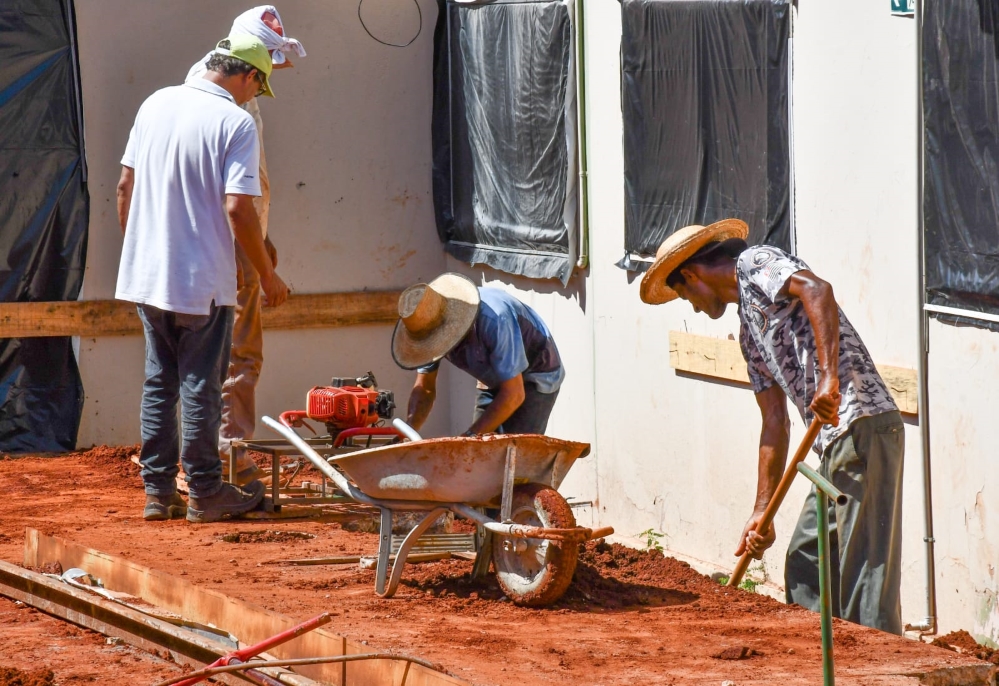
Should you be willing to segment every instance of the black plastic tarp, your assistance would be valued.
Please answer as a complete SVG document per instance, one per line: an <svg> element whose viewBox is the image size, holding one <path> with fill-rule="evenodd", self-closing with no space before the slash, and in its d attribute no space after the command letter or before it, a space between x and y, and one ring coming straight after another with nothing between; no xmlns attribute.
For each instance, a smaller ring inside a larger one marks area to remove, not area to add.
<svg viewBox="0 0 999 686"><path fill-rule="evenodd" d="M76 300L82 284L89 210L83 158L79 85L71 0L4 0L0 5L0 302ZM70 338L0 339L0 450L8 452L73 450L83 405L83 389Z"/></svg>
<svg viewBox="0 0 999 686"><path fill-rule="evenodd" d="M638 269L644 267L630 255L653 255L662 241L680 227L734 217L748 222L751 241L791 249L788 47L791 5L785 0L622 0L622 85L625 169L625 258L619 266Z"/></svg>
<svg viewBox="0 0 999 686"><path fill-rule="evenodd" d="M925 185L924 208L925 236L926 300L930 304L999 315L999 71L999 40L999 3L994 0L926 0L924 7L923 50L923 74L925 130Z"/></svg>
<svg viewBox="0 0 999 686"><path fill-rule="evenodd" d="M558 278L565 284L571 275L577 248L576 123L572 0L506 2L499 0L485 4L441 2L435 44L433 139L434 157L434 200L439 235L450 255L471 264L482 263L509 273L541 278Z"/></svg>

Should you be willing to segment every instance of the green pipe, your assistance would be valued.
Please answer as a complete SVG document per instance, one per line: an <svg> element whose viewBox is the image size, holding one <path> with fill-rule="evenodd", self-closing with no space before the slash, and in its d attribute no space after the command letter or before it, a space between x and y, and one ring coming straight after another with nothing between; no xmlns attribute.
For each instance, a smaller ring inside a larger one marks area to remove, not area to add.
<svg viewBox="0 0 999 686"><path fill-rule="evenodd" d="M797 465L798 471L811 481L816 487L822 493L835 501L837 505L845 505L848 497L844 494L831 483L812 468L802 462Z"/></svg>
<svg viewBox="0 0 999 686"><path fill-rule="evenodd" d="M586 121L586 89L584 0L575 0L576 26L576 61L578 149L579 179L579 192L580 196L579 209L579 251L576 265L577 269L587 269L589 262L589 234L587 144Z"/></svg>
<svg viewBox="0 0 999 686"><path fill-rule="evenodd" d="M819 578L823 680L824 686L833 686L835 682L833 652L831 593L831 577L829 549L828 499L823 489L817 488L816 493L816 508L818 535Z"/></svg>

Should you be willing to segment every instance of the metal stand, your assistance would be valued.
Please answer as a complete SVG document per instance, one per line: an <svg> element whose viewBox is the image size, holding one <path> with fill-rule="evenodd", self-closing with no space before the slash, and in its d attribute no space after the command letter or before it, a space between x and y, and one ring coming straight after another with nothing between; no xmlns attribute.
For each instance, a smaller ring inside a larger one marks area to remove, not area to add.
<svg viewBox="0 0 999 686"><path fill-rule="evenodd" d="M835 682L834 670L831 591L831 570L828 509L830 497L839 505L846 505L847 497L830 482L804 463L799 463L796 468L816 486L816 513L818 533L819 579L822 654L823 658L823 682L825 686L833 686Z"/></svg>
<svg viewBox="0 0 999 686"><path fill-rule="evenodd" d="M301 451L284 439L232 440L230 459L229 481L233 482L236 474L235 465L240 457L248 450L259 452L271 456L271 474L270 495L275 512L281 512L281 505L314 505L353 502L353 499L343 494L337 495L332 487L327 485L326 479L310 487L281 487L280 482L281 457L301 456ZM331 442L329 437L303 439L313 450L327 460L335 456L371 447L386 445L396 440L394 435L380 436L364 436L365 440L363 445L354 445L350 439L340 445Z"/></svg>

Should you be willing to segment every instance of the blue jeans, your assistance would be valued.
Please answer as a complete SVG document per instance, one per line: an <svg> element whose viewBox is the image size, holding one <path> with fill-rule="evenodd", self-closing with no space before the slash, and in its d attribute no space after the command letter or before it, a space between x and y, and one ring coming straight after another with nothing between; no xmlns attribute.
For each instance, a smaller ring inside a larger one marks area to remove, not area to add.
<svg viewBox="0 0 999 686"><path fill-rule="evenodd" d="M517 433L544 434L546 430L548 421L558 395L557 389L554 393L541 393L533 382L524 383L525 399L519 408L497 429L497 433L505 433L510 434ZM473 416L473 423L484 413L486 407L493 402L497 389L477 389L475 410Z"/></svg>
<svg viewBox="0 0 999 686"><path fill-rule="evenodd" d="M168 496L175 493L179 459L183 464L192 498L207 498L222 488L222 467L218 451L218 435L221 416L221 387L227 371L233 319L233 307L218 307L213 304L209 315L189 315L166 311L147 305L136 305L143 324L146 344L145 377L140 415L142 444L140 455L145 492L149 495ZM181 406L181 436L178 432L177 401Z"/></svg>

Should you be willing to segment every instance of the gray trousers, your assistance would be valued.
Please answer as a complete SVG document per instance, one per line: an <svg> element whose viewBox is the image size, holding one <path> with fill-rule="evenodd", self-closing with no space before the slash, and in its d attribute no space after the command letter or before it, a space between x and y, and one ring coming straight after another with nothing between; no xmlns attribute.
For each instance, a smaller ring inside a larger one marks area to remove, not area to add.
<svg viewBox="0 0 999 686"><path fill-rule="evenodd" d="M830 503L829 511L833 616L895 634L903 633L900 608L902 482L904 447L904 432L900 414L896 411L855 420L848 431L826 448L819 471L849 498L847 504L840 506ZM817 612L820 608L818 573L818 536L816 516L816 493L814 485L805 502L787 552L785 574L786 600Z"/></svg>

